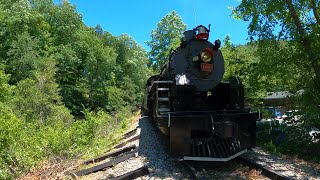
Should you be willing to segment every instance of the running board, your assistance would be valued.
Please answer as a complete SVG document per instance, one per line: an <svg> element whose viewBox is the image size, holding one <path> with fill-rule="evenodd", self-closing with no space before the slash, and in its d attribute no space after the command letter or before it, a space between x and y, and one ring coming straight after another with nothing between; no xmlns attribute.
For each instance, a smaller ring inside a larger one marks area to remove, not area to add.
<svg viewBox="0 0 320 180"><path fill-rule="evenodd" d="M225 162L230 161L230 160L235 158L247 152L247 149L245 149L227 158L220 158L204 157L197 157L185 156L184 155L183 160L194 161L206 161Z"/></svg>

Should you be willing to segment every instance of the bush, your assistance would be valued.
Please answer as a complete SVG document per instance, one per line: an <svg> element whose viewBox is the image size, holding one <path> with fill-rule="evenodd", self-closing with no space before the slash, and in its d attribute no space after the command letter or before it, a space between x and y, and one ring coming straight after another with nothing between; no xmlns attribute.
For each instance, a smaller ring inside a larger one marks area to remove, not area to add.
<svg viewBox="0 0 320 180"><path fill-rule="evenodd" d="M67 111L57 110L54 117L50 117L46 123L39 121L34 121L30 122L21 120L6 106L0 102L0 158L0 179L12 179L27 171L41 161L52 156L60 156L70 158L78 157L83 155L88 156L93 156L108 148L115 142L117 133L128 127L129 120L128 119L131 115L130 107L121 108L118 114L112 116L101 110L97 112L93 112L85 111L86 118L82 120L73 121Z"/></svg>
<svg viewBox="0 0 320 180"><path fill-rule="evenodd" d="M319 163L320 161L320 153L319 155L320 148L319 143L312 142L309 134L307 128L301 125L297 126L290 126L275 124L271 126L269 124L265 125L257 125L257 145L260 146L273 153L279 153L291 155L296 155L301 158L308 160L312 160Z"/></svg>
<svg viewBox="0 0 320 180"><path fill-rule="evenodd" d="M92 156L111 147L111 146L117 139L115 135L128 127L128 119L131 115L131 111L130 107L123 107L126 103L123 99L123 90L111 86L108 90L109 96L109 110L115 114L111 115L101 109L95 112L84 111L85 119L79 120L75 120L68 110L61 101L58 86L53 78L54 70L54 66L50 68L36 73L34 78L29 78L19 81L16 86L8 84L9 78L0 68L0 171L0 179L12 179L26 172L32 167L36 166L40 162L53 156L57 156L69 158L75 158L81 156Z"/></svg>
<svg viewBox="0 0 320 180"><path fill-rule="evenodd" d="M16 148L16 146L20 144L22 138L22 134L21 131L23 128L23 121L22 121L15 116L3 103L0 103L0 125L1 123L0 130L0 153L1 157L0 160L0 179L9 179L13 178L11 173L16 172L20 170L16 167L20 164L21 164L19 160L23 159L19 156L19 153Z"/></svg>

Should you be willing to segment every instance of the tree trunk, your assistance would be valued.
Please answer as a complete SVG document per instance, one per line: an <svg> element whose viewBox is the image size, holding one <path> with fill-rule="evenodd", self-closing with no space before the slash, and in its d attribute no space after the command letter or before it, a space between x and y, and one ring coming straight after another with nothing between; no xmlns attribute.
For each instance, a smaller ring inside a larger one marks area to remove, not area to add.
<svg viewBox="0 0 320 180"><path fill-rule="evenodd" d="M317 24L320 25L320 18L318 13L317 10L318 7L317 6L315 0L310 0L311 2L311 7L313 11L313 13L315 17Z"/></svg>
<svg viewBox="0 0 320 180"><path fill-rule="evenodd" d="M285 0L286 4L287 2L288 7L293 19L296 26L298 30L302 44L310 62L313 69L314 69L316 76L315 81L316 87L320 87L320 65L318 61L317 57L313 51L312 52L311 44L310 40L306 37L305 29L302 27L301 22L296 12L294 6L293 8L292 0ZM310 0L312 1L314 0Z"/></svg>
<svg viewBox="0 0 320 180"><path fill-rule="evenodd" d="M301 24L301 22L293 6L292 1L293 0L285 0L285 1L287 4L290 12L294 21L295 25L296 25L298 30L301 37L303 38L305 37L305 33L304 29Z"/></svg>

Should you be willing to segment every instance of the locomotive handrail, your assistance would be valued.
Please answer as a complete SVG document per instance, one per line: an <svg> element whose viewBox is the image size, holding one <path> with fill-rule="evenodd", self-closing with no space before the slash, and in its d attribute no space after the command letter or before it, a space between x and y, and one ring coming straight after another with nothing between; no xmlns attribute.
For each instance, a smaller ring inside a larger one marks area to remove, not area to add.
<svg viewBox="0 0 320 180"><path fill-rule="evenodd" d="M153 81L150 87L150 88L153 87L154 84L167 84L165 83L169 84L173 84L175 82L173 81Z"/></svg>
<svg viewBox="0 0 320 180"><path fill-rule="evenodd" d="M228 110L230 111L221 111L219 110L215 111L179 111L175 111L177 112L171 111L158 116L156 117L167 118L170 113L171 118L195 118L206 117L210 117L210 115L212 115L227 116L231 117L234 116L246 115L253 114L257 114L259 113L247 112L243 112Z"/></svg>
<svg viewBox="0 0 320 180"><path fill-rule="evenodd" d="M148 91L149 93L152 88L154 84L166 84L164 83L172 84L175 82L173 81L153 81L149 87L148 85Z"/></svg>
<svg viewBox="0 0 320 180"><path fill-rule="evenodd" d="M171 112L163 113L161 116L162 117L168 117L167 115L170 113L171 117L171 118L176 117L183 117L187 118L191 117L192 118L199 117L203 117L208 116L209 118L209 114L182 114L178 115L180 114L175 114L174 112L170 111ZM228 114L218 114L220 115L231 116L235 116L244 115L253 114L251 113L232 113ZM160 116L156 116L159 117L160 117Z"/></svg>
<svg viewBox="0 0 320 180"><path fill-rule="evenodd" d="M173 81L153 81L150 87L150 90L152 88L154 84L172 84L175 82Z"/></svg>
<svg viewBox="0 0 320 180"><path fill-rule="evenodd" d="M213 110L211 111L175 111L171 113L173 114L177 114L181 113L185 114L188 113L186 114L191 113L219 113L217 112L222 113L231 113L229 112L236 113L241 113L250 114L250 112L238 111L240 110ZM251 112L251 113L255 113L253 112Z"/></svg>
<svg viewBox="0 0 320 180"><path fill-rule="evenodd" d="M157 84L162 83L174 83L174 81L154 81L153 84L155 83L159 83Z"/></svg>

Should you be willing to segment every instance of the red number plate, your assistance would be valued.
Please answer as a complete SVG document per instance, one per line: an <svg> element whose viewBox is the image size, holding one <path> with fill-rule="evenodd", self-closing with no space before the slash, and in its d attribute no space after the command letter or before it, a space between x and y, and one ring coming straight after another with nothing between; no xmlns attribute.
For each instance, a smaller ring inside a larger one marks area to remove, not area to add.
<svg viewBox="0 0 320 180"><path fill-rule="evenodd" d="M213 68L213 64L203 63L200 64L201 71L208 72L212 72Z"/></svg>

